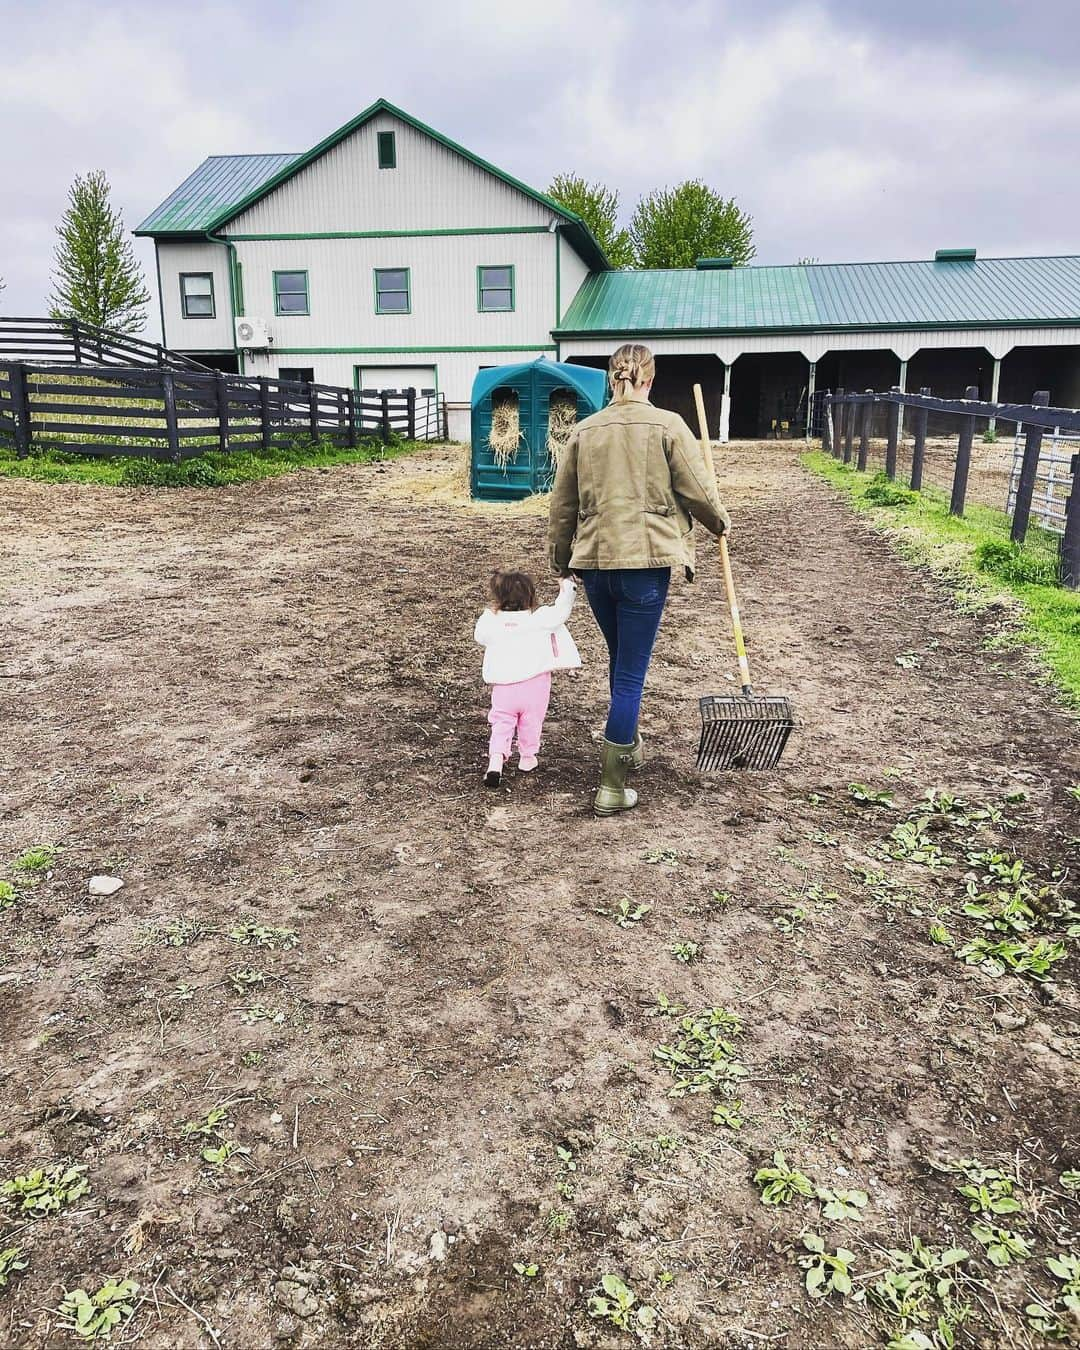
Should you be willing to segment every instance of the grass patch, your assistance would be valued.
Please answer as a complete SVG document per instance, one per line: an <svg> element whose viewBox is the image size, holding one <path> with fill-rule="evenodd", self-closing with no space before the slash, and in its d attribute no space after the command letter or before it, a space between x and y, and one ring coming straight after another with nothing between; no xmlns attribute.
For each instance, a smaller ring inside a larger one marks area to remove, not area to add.
<svg viewBox="0 0 1080 1350"><path fill-rule="evenodd" d="M326 470L340 465L368 463L393 459L426 447L427 443L393 440L385 446L380 440L367 440L350 449L325 438L316 444L300 438L270 448L229 452L211 451L178 465L134 457L96 458L36 445L28 457L19 461L12 446L0 443L0 477L27 478L44 482L75 482L120 487L221 487L275 476L304 468Z"/></svg>
<svg viewBox="0 0 1080 1350"><path fill-rule="evenodd" d="M980 608L996 602L1006 602L1016 616L1010 639L1028 644L1038 652L1053 682L1072 706L1080 708L1080 592L1068 591L1057 584L1058 535L1030 526L1026 545L1017 549L1009 539L1010 520L1004 512L977 505L969 506L963 519L948 515L948 495L932 487L915 494L879 475L867 476L819 451L803 455L804 465L847 495L855 509L868 515L873 526L890 537L903 555L947 577L957 588L958 598L967 608Z"/></svg>

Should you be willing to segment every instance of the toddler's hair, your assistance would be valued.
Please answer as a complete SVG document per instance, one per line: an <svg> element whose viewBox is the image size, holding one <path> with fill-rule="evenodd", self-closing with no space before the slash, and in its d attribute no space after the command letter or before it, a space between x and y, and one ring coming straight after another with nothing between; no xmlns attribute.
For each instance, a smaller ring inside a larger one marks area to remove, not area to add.
<svg viewBox="0 0 1080 1350"><path fill-rule="evenodd" d="M530 576L520 571L505 571L496 568L491 575L489 583L490 595L499 611L521 611L536 609L537 593L535 584Z"/></svg>

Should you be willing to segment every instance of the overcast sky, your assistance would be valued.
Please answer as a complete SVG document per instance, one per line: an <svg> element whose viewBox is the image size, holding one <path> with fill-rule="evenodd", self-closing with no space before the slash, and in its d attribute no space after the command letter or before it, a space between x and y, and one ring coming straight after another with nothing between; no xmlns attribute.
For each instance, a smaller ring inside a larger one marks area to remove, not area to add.
<svg viewBox="0 0 1080 1350"><path fill-rule="evenodd" d="M0 84L0 125L4 128L0 193L0 310L10 314L46 313L54 229L74 173L104 168L131 228L210 153L305 150L381 95L527 182L542 189L557 171L574 170L618 188L627 216L641 191L697 175L752 213L759 263L789 263L806 254L827 261L929 257L938 246L976 246L982 256L1080 252L1080 79L1080 4L1075 0L820 0L813 4L785 0L559 0L341 1L184 4L0 0L5 69ZM153 289L152 246L136 244ZM430 220L402 224L439 225L437 204Z"/></svg>

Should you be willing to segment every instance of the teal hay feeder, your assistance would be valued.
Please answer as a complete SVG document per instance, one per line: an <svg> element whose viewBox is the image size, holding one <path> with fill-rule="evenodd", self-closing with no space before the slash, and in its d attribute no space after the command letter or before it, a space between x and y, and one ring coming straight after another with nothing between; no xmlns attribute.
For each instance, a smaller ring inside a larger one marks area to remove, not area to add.
<svg viewBox="0 0 1080 1350"><path fill-rule="evenodd" d="M472 498L489 501L517 500L550 489L559 450L574 423L601 409L607 400L608 386L605 371L540 358L530 362L482 369L474 380L471 404L471 459L470 486Z"/></svg>

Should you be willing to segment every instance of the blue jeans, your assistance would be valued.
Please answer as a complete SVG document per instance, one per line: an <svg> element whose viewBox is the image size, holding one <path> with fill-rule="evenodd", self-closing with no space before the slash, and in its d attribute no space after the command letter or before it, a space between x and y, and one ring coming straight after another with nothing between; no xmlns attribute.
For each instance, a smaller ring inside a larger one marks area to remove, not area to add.
<svg viewBox="0 0 1080 1350"><path fill-rule="evenodd" d="M609 649L609 684L611 703L605 733L606 740L622 746L632 743L636 735L644 682L670 584L670 568L580 570L589 605Z"/></svg>

